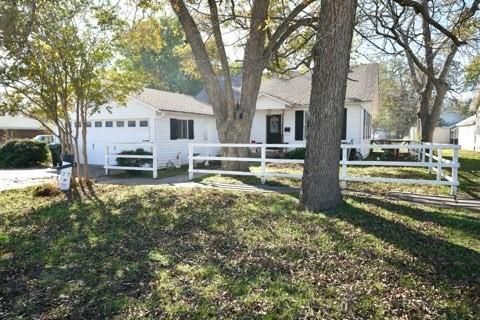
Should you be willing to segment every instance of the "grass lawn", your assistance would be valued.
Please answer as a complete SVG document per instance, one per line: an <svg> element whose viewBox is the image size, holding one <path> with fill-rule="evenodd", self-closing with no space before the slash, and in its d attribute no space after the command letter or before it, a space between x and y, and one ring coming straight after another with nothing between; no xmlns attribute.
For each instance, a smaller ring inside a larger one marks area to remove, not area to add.
<svg viewBox="0 0 480 320"><path fill-rule="evenodd" d="M152 178L152 171L133 171L135 170L118 172L118 170L111 170L112 174L108 175L111 177L116 178ZM183 166L179 168L165 168L157 170L157 179L161 179L179 175L184 175L188 174L188 166Z"/></svg>
<svg viewBox="0 0 480 320"><path fill-rule="evenodd" d="M432 208L387 200L381 197L346 197L344 205L330 213L314 214L301 210L295 195L226 192L208 189L183 189L100 185L85 194L39 196L35 188L0 193L0 318L78 319L235 318L262 318L269 319L302 318L357 319L361 318L434 319L478 319L480 315L480 214L469 211Z"/></svg>
<svg viewBox="0 0 480 320"><path fill-rule="evenodd" d="M459 179L460 183L459 194L461 197L474 198L480 198L480 153L476 152L460 150L460 160ZM396 191L437 195L448 195L451 187L445 186L411 185L407 184L365 183L349 182L348 189L379 194ZM360 176L385 177L394 178L419 178L428 180L432 180L436 179L436 173L429 174L427 169L423 168L407 167L355 167L351 166L347 169L349 175ZM211 175L202 177L196 179L196 181L207 183L251 184L256 185L260 184L260 179L256 177L228 176ZM267 180L267 185L282 186L286 186L298 188L301 186L301 181L294 179L276 177L272 177ZM302 173L302 165L281 165L275 164L267 166L267 171L276 172ZM444 158L451 158L451 152L444 151ZM258 166L253 166L250 171L259 171Z"/></svg>

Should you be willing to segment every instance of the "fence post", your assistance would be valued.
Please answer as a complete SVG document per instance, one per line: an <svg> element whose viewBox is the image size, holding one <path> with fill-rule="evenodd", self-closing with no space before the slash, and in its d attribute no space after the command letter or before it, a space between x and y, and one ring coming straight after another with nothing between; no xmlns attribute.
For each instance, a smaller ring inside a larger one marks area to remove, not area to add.
<svg viewBox="0 0 480 320"><path fill-rule="evenodd" d="M188 172L189 180L192 180L193 178L194 173L193 170L193 146L194 145L190 144L188 146L188 153L189 165Z"/></svg>
<svg viewBox="0 0 480 320"><path fill-rule="evenodd" d="M152 146L152 163L153 177L155 180L158 176L158 171L157 154L156 145L155 142Z"/></svg>
<svg viewBox="0 0 480 320"><path fill-rule="evenodd" d="M438 152L438 156L437 173L437 181L440 181L442 176L442 166L441 166L443 162L442 157L442 148L439 147L437 151Z"/></svg>
<svg viewBox="0 0 480 320"><path fill-rule="evenodd" d="M346 189L347 185L346 179L347 173L347 150L348 152L347 147L342 146L342 167L340 179L340 186L342 189Z"/></svg>
<svg viewBox="0 0 480 320"><path fill-rule="evenodd" d="M426 147L425 144L422 143L421 156L421 162L424 163L425 161L426 154L425 156Z"/></svg>
<svg viewBox="0 0 480 320"><path fill-rule="evenodd" d="M429 153L429 171L428 169L429 174L430 174L432 170L433 158L433 149L432 144L430 144Z"/></svg>
<svg viewBox="0 0 480 320"><path fill-rule="evenodd" d="M451 188L451 194L452 196L456 196L458 191L458 186L457 188L458 180L458 170L459 162L458 160L459 152L457 148L454 148L453 150L452 169L452 183L456 184L454 185L452 185Z"/></svg>
<svg viewBox="0 0 480 320"><path fill-rule="evenodd" d="M264 184L265 184L266 180L265 171L266 173L266 148L263 144L261 147L261 183Z"/></svg>
<svg viewBox="0 0 480 320"><path fill-rule="evenodd" d="M109 168L108 170L109 162L109 147L108 144L105 148L105 174L108 175L109 173Z"/></svg>

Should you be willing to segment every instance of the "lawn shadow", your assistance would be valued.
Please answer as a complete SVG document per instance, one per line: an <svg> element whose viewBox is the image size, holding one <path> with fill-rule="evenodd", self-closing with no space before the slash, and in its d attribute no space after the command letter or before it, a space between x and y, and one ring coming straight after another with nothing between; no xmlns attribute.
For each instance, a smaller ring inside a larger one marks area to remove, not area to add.
<svg viewBox="0 0 480 320"><path fill-rule="evenodd" d="M390 220L376 214L346 203L341 207L327 215L347 222L374 236L379 239L388 243L399 249L407 252L422 263L418 266L407 265L404 261L396 261L391 258L391 263L398 264L400 268L407 268L420 277L441 285L447 284L453 288L462 286L470 288L472 294L480 295L480 289L478 285L480 281L480 253L476 251L440 238L420 232L398 221ZM479 223L475 221L466 222L460 219L443 216L437 216L433 213L429 213L417 208L412 208L378 199L356 196L351 198L361 203L370 204L376 207L389 210L394 214L400 214L421 221L436 223L442 226L467 229L468 235L472 237L478 238Z"/></svg>

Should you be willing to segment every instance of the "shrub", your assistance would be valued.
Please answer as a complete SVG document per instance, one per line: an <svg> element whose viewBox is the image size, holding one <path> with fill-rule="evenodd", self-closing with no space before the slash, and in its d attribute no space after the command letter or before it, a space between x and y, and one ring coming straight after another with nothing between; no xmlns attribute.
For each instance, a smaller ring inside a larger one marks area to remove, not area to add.
<svg viewBox="0 0 480 320"><path fill-rule="evenodd" d="M50 153L45 143L31 140L11 140L0 147L0 168L30 168L48 165L50 161Z"/></svg>
<svg viewBox="0 0 480 320"><path fill-rule="evenodd" d="M305 159L305 148L297 148L293 150L292 150L287 153L287 158L292 159Z"/></svg>
<svg viewBox="0 0 480 320"><path fill-rule="evenodd" d="M153 159L148 159L126 158L118 158L116 159L118 167L119 166L134 167L142 167L148 164L151 166L153 165L152 160ZM118 154L125 155L152 155L152 153L144 150L143 148L139 148L135 150L133 150L123 151ZM140 173L139 171L131 170L127 170L127 172L132 173Z"/></svg>
<svg viewBox="0 0 480 320"><path fill-rule="evenodd" d="M59 144L49 144L48 147L50 151L52 162L52 166L57 166L57 164L61 164L62 163L61 154L61 145Z"/></svg>

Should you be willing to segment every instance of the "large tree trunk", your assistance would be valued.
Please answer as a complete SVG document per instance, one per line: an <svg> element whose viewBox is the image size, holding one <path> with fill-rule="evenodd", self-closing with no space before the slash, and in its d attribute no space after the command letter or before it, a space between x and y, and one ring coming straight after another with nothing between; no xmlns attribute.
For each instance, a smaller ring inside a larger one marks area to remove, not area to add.
<svg viewBox="0 0 480 320"><path fill-rule="evenodd" d="M421 94L418 116L421 130L421 142L433 142L434 131L437 126L441 111L443 106L444 100L448 90L448 84L438 80L434 85L432 80L426 80L428 81L424 90ZM433 88L435 88L435 96L432 102L432 96Z"/></svg>
<svg viewBox="0 0 480 320"><path fill-rule="evenodd" d="M338 1L334 0L321 0L320 24L317 35L317 43L314 49L314 67L312 77L312 87L309 110L310 116L308 125L305 164L302 184L301 197L302 204L309 210L315 211L331 209L339 205L342 200L341 190L339 184L339 165L343 114L351 47L357 0Z"/></svg>

